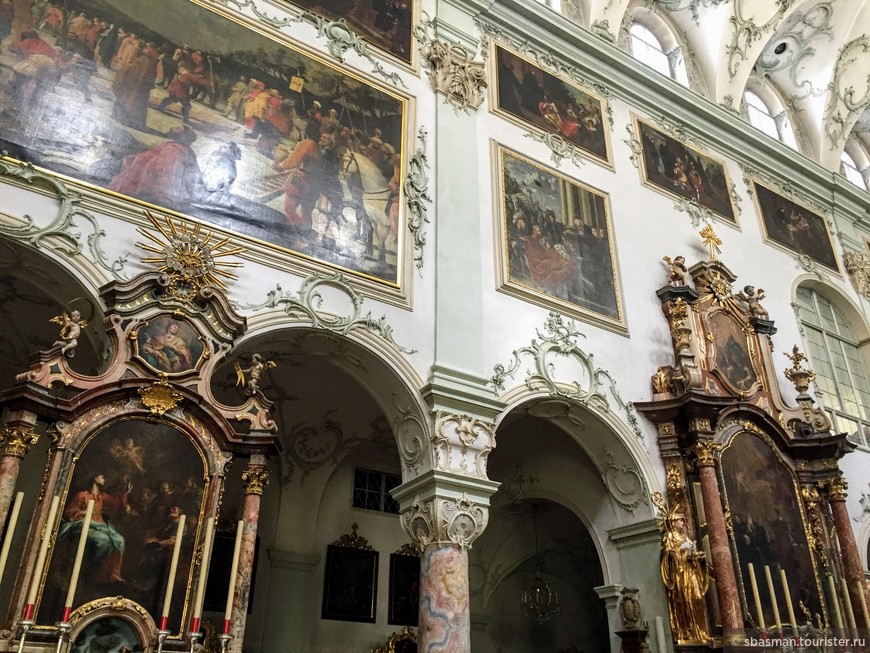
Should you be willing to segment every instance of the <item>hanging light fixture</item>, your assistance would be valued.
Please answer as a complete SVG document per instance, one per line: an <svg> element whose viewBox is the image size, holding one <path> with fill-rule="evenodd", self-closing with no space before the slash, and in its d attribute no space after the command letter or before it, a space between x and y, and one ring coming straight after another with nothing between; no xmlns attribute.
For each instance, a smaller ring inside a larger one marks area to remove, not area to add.
<svg viewBox="0 0 870 653"><path fill-rule="evenodd" d="M553 616L560 612L560 607L558 595L540 575L540 564L538 556L537 509L537 505L533 503L533 517L535 541L535 578L529 587L523 592L521 600L523 613L531 617L539 624L545 623Z"/></svg>

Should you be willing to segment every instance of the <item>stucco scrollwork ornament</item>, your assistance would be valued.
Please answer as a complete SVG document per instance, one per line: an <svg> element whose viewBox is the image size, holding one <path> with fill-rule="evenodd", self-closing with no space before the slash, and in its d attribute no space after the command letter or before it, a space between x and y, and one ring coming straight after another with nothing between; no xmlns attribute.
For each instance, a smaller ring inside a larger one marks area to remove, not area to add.
<svg viewBox="0 0 870 653"><path fill-rule="evenodd" d="M356 330L364 330L379 337L403 353L412 355L416 350L403 348L393 339L392 327L386 323L386 315L378 319L373 318L371 312L362 315L363 297L350 286L346 277L338 272L330 274L318 273L306 278L297 294L286 291L278 284L275 289L268 292L266 301L259 304L248 304L236 305L236 308L256 311L281 307L288 316L303 318L308 320L314 328L328 330L345 336ZM319 291L321 286L330 287L346 294L354 307L350 316L338 316L321 310L323 298Z"/></svg>
<svg viewBox="0 0 870 653"><path fill-rule="evenodd" d="M647 0L647 4L664 9L669 12L673 12L687 10L691 11L692 20L698 25L700 25L700 8L711 8L716 7L729 1L730 0Z"/></svg>
<svg viewBox="0 0 870 653"><path fill-rule="evenodd" d="M728 71L729 79L733 80L737 75L738 70L741 65L750 55L751 46L762 37L764 33L775 28L793 3L793 0L776 0L776 12L760 26L755 21L755 16L745 17L743 11L751 5L745 0L735 0L732 15L728 18L732 28L730 40L725 49L728 56ZM758 7L753 4L753 11Z"/></svg>
<svg viewBox="0 0 870 653"><path fill-rule="evenodd" d="M549 312L543 330L536 330L537 338L532 340L530 345L513 350L513 361L507 366L500 364L494 365L494 373L489 384L498 392L504 392L506 378L513 378L527 358L530 364L526 368L525 386L531 391L545 389L551 396L571 399L585 405L609 412L611 408L610 402L605 394L605 385L610 397L623 414L624 420L639 439L643 439L633 404L622 399L616 387L616 382L607 370L595 366L593 354L583 351L577 344L578 337L586 336L576 330L574 320L567 319L555 312ZM561 380L554 377L556 369L554 363L556 358L568 358L580 367L579 379Z"/></svg>
<svg viewBox="0 0 870 653"><path fill-rule="evenodd" d="M19 224L0 223L0 235L40 248L44 247L70 257L85 253L85 242L90 260L117 280L122 281L128 278L125 269L128 252L111 261L101 247L107 235L93 214L81 207L83 198L81 194L68 188L61 180L39 172L31 164L15 162L7 157L7 151L0 151L0 176L9 178L28 186L48 188L59 203L57 214L45 226L39 226L30 215L25 214ZM91 232L85 237L76 227L83 222L89 226Z"/></svg>
<svg viewBox="0 0 870 653"><path fill-rule="evenodd" d="M856 291L866 299L870 300L870 260L863 253L851 252L845 252L844 257L845 268Z"/></svg>
<svg viewBox="0 0 870 653"><path fill-rule="evenodd" d="M428 64L428 75L433 88L436 92L444 95L448 103L458 110L467 111L477 111L484 99L483 91L488 87L485 64L474 60L474 53L458 43L449 42L434 38L424 45L421 50L423 58Z"/></svg>
<svg viewBox="0 0 870 653"><path fill-rule="evenodd" d="M557 134L550 132L537 133L533 132L525 132L524 136L538 142L545 144L550 150L551 159L556 167L560 167L562 160L569 159L576 167L581 167L585 162L581 152L578 148Z"/></svg>
<svg viewBox="0 0 870 653"><path fill-rule="evenodd" d="M266 487L270 481L270 474L263 466L250 466L241 474L241 478L245 486L245 494L262 495Z"/></svg>
<svg viewBox="0 0 870 653"><path fill-rule="evenodd" d="M859 500L859 504L861 508L861 514L857 517L853 517L853 521L862 522L870 516L870 496L867 492L863 492Z"/></svg>
<svg viewBox="0 0 870 653"><path fill-rule="evenodd" d="M839 51L823 122L831 150L840 148L846 140L855 120L870 104L870 81L863 72L863 62L870 51L870 36L864 34L846 43ZM864 87L856 89L854 83L853 64L855 70L860 71Z"/></svg>
<svg viewBox="0 0 870 653"><path fill-rule="evenodd" d="M423 501L419 496L415 498L409 510L402 513L401 518L402 527L421 551L431 544L438 546L457 546L463 549L469 549L485 528L488 522L488 509L475 503L466 493L457 498L444 498L436 497Z"/></svg>
<svg viewBox="0 0 870 653"><path fill-rule="evenodd" d="M481 478L487 478L486 471L488 455L495 446L495 439L491 425L471 416L449 414L438 411L435 415L435 426L432 440L434 455L434 464L437 469L457 472Z"/></svg>
<svg viewBox="0 0 870 653"><path fill-rule="evenodd" d="M631 124L626 124L626 130L628 134L628 138L622 140L627 145L631 151L630 158L629 156L630 161L635 168L639 168L639 164L643 151L641 142L638 138Z"/></svg>
<svg viewBox="0 0 870 653"><path fill-rule="evenodd" d="M30 447L38 443L39 435L33 432L32 428L28 429L6 426L0 432L0 452L4 456L10 456L21 459L29 452Z"/></svg>
<svg viewBox="0 0 870 653"><path fill-rule="evenodd" d="M421 127L418 131L418 140L420 145L409 161L407 174L404 183L404 192L409 211L408 218L408 227L413 237L415 253L414 258L415 264L419 271L423 269L423 249L426 243L426 236L423 232L423 225L430 222L427 213L432 200L428 193L429 178L428 173L429 168L426 152L427 131Z"/></svg>
<svg viewBox="0 0 870 653"><path fill-rule="evenodd" d="M393 430L396 434L396 440L403 466L410 477L415 477L420 473L428 447L427 439L428 428L424 422L408 408L397 406L398 412L400 416L393 426Z"/></svg>
<svg viewBox="0 0 870 653"><path fill-rule="evenodd" d="M649 493L644 479L635 467L617 464L614 456L610 451L604 450L607 464L603 472L603 476L607 490L616 503L623 509L632 514L637 507L647 500Z"/></svg>
<svg viewBox="0 0 870 653"><path fill-rule="evenodd" d="M318 425L305 422L294 424L284 438L284 450L282 454L283 469L282 474L284 487L289 488L296 469L302 470L301 482L312 472L329 463L337 464L341 456L368 439L359 435L346 433L341 423L332 417L333 411L328 411Z"/></svg>
<svg viewBox="0 0 870 653"><path fill-rule="evenodd" d="M696 228L703 224L709 226L713 221L713 214L711 210L704 206L700 205L695 198L679 198L674 203L674 208L679 211L688 215L690 220L691 226Z"/></svg>

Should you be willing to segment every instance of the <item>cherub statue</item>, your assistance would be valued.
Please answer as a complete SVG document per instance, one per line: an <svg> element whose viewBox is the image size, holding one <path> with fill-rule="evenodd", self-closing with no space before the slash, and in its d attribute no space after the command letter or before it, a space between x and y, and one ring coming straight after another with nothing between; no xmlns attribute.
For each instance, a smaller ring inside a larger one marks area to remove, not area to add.
<svg viewBox="0 0 870 653"><path fill-rule="evenodd" d="M243 369L238 361L234 364L237 375L237 386L245 384L245 374L249 374L245 391L245 395L254 395L261 394L260 384L262 377L266 370L276 367L275 361L264 361L260 354L254 353L251 360L251 365L247 368Z"/></svg>
<svg viewBox="0 0 870 653"><path fill-rule="evenodd" d="M765 294L764 290L760 288L756 290L753 286L747 284L742 292L736 294L737 298L745 302L748 306L749 311L752 317L764 320L769 320L769 315L766 309L761 305L760 301L765 298Z"/></svg>
<svg viewBox="0 0 870 653"><path fill-rule="evenodd" d="M64 311L62 315L51 318L51 322L59 324L61 327L59 339L53 343L53 347L61 346L61 354L65 355L70 358L74 356L77 345L77 340L80 335L82 330L87 326L88 322L82 319L79 311L73 310L69 313Z"/></svg>
<svg viewBox="0 0 870 653"><path fill-rule="evenodd" d="M669 285L677 287L682 286L687 286L688 271L685 262L684 256L677 256L672 260L669 256L664 256L663 260L669 267L668 271Z"/></svg>

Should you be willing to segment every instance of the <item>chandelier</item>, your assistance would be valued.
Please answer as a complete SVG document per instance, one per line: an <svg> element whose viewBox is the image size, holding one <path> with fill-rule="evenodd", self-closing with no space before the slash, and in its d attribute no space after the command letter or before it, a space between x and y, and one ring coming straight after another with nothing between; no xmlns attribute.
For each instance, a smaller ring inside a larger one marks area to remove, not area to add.
<svg viewBox="0 0 870 653"><path fill-rule="evenodd" d="M536 567L534 580L523 593L521 599L523 613L532 618L539 624L545 623L553 616L560 612L560 607L558 595L540 575L540 565L538 554L537 511L537 505L533 504L533 517L535 541L535 553Z"/></svg>

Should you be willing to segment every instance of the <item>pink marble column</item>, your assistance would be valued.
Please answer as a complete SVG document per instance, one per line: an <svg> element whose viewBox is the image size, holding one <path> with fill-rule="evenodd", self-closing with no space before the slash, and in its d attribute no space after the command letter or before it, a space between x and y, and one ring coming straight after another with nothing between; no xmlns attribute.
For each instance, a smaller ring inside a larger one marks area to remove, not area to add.
<svg viewBox="0 0 870 653"><path fill-rule="evenodd" d="M269 481L269 474L265 467L265 459L261 456L252 456L252 461L242 475L245 486L245 497L243 507L243 533L234 594L231 633L233 637L230 646L231 651L237 653L242 651L250 592L259 515L262 494Z"/></svg>
<svg viewBox="0 0 870 653"><path fill-rule="evenodd" d="M458 546L448 546L428 545L421 554L421 575L418 650L422 653L468 653L470 649L470 610L467 550Z"/></svg>
<svg viewBox="0 0 870 653"><path fill-rule="evenodd" d="M36 414L25 411L17 411L10 414L0 432L0 525L4 524L14 495L20 468L21 461L28 451L30 447L38 442L39 436L32 432L36 422Z"/></svg>
<svg viewBox="0 0 870 653"><path fill-rule="evenodd" d="M870 624L865 624L858 593L864 590L864 575L856 542L846 506L846 498L847 482L840 477L827 483L828 499L832 512L834 528L839 546L843 568L849 590L850 598L854 611L856 623L859 628L870 628ZM865 594L865 599L870 605L870 598Z"/></svg>

